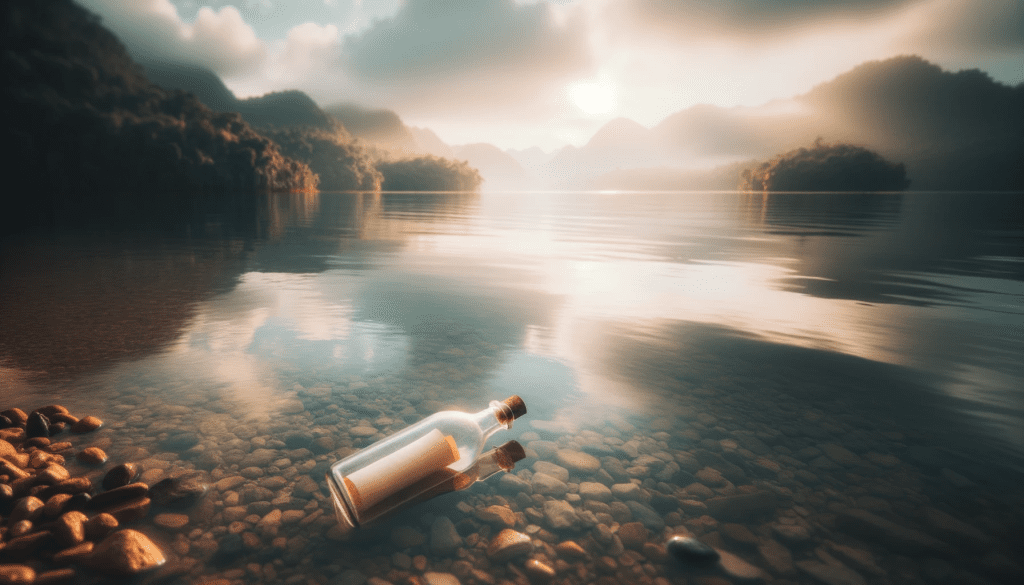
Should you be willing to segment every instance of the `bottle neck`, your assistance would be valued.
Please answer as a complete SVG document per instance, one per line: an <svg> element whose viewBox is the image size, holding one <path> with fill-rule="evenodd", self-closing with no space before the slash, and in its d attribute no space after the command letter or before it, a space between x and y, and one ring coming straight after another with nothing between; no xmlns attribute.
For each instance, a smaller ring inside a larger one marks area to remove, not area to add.
<svg viewBox="0 0 1024 585"><path fill-rule="evenodd" d="M507 429L511 428L514 418L509 407L497 401L491 401L490 406L472 416L482 431L485 441L498 430Z"/></svg>

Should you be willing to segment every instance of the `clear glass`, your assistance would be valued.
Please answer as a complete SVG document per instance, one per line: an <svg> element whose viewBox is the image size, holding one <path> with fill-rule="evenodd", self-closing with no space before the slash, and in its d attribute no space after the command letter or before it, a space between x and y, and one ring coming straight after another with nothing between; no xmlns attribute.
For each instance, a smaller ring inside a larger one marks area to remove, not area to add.
<svg viewBox="0 0 1024 585"><path fill-rule="evenodd" d="M488 408L476 413L445 411L436 413L333 464L326 476L339 521L344 526L355 527L374 519L432 488L440 485L473 468L480 458L487 440L498 430L511 428L514 418L509 407L502 402L491 401ZM434 454L445 450L446 442L451 445L450 459L438 459ZM366 491L375 494L364 499L352 481L355 477ZM488 467L489 476L496 472ZM444 466L452 457L456 460ZM420 465L423 458L429 463Z"/></svg>

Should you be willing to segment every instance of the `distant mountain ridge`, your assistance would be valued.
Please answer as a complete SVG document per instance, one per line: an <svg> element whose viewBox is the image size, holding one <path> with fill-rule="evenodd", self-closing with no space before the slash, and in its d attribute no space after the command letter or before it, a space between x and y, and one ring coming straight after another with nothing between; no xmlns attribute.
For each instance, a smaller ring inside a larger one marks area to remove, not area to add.
<svg viewBox="0 0 1024 585"><path fill-rule="evenodd" d="M756 107L725 108L701 104L670 115L650 130L615 119L602 127L584 147L564 147L539 169L540 174L565 186L606 187L600 175L616 171L614 183L621 186L623 177L643 175L624 171L647 168L657 171L659 185L664 185L670 168L678 168L680 179L699 176L688 166L697 161L719 161L726 165L749 159L765 159L811 143L816 139L857 144L883 154L888 159L905 162L914 189L951 189L1024 190L1024 85L1004 86L978 70L948 72L917 56L904 56L864 63L802 95Z"/></svg>

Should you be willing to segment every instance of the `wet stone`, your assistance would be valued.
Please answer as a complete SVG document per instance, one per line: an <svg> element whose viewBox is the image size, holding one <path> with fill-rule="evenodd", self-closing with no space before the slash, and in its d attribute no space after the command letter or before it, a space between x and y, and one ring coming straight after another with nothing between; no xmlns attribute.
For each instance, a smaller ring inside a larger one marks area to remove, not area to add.
<svg viewBox="0 0 1024 585"><path fill-rule="evenodd" d="M33 412L28 416L25 429L27 437L31 438L42 437L48 437L50 433L50 421L46 416L39 412Z"/></svg>
<svg viewBox="0 0 1024 585"><path fill-rule="evenodd" d="M601 467L600 461L592 455L578 451L566 449L561 449L556 452L556 461L561 465L571 470L585 474L591 474L597 472Z"/></svg>
<svg viewBox="0 0 1024 585"><path fill-rule="evenodd" d="M87 416L72 425L71 430L74 433L84 433L96 430L103 426L103 421L94 416Z"/></svg>
<svg viewBox="0 0 1024 585"><path fill-rule="evenodd" d="M115 517L108 513L100 513L88 520L85 524L86 537L91 540L97 540L103 538L119 526L119 522Z"/></svg>
<svg viewBox="0 0 1024 585"><path fill-rule="evenodd" d="M606 485L595 482L580 482L578 493L584 500L594 500L604 502L608 502L612 500L613 496L612 492Z"/></svg>
<svg viewBox="0 0 1024 585"><path fill-rule="evenodd" d="M36 571L27 565L13 564L0 564L0 583L13 585L18 584L30 584L34 582L36 578Z"/></svg>
<svg viewBox="0 0 1024 585"><path fill-rule="evenodd" d="M624 547L635 550L640 550L649 538L650 532L641 522L629 522L620 526L617 534Z"/></svg>
<svg viewBox="0 0 1024 585"><path fill-rule="evenodd" d="M562 542L555 546L555 550L559 556L570 558L579 559L586 558L588 555L586 551L577 543L571 540Z"/></svg>
<svg viewBox="0 0 1024 585"><path fill-rule="evenodd" d="M550 526L557 530L570 528L577 522L577 514L575 509L572 505L565 501L559 500L546 500L543 507L543 512Z"/></svg>
<svg viewBox="0 0 1024 585"><path fill-rule="evenodd" d="M153 519L154 524L167 530L174 531L181 530L187 526L189 522L189 518L186 514L164 513L156 515Z"/></svg>
<svg viewBox="0 0 1024 585"><path fill-rule="evenodd" d="M77 511L70 511L60 516L54 523L51 530L59 545L63 547L69 547L80 543L84 541L86 536L85 527L88 518L84 513Z"/></svg>
<svg viewBox="0 0 1024 585"><path fill-rule="evenodd" d="M540 460L534 463L532 467L536 473L542 473L555 478L562 482L568 482L569 478L569 472L566 468L547 461Z"/></svg>
<svg viewBox="0 0 1024 585"><path fill-rule="evenodd" d="M139 475L138 466L132 463L123 463L112 468L106 473L102 481L102 486L104 490L109 490L128 485L134 481Z"/></svg>
<svg viewBox="0 0 1024 585"><path fill-rule="evenodd" d="M79 452L76 457L81 462L92 465L99 465L106 462L108 458L105 452L101 449L97 447L88 447Z"/></svg>
<svg viewBox="0 0 1024 585"><path fill-rule="evenodd" d="M718 561L721 555L713 548L694 538L690 537L674 536L666 544L666 549L669 554L679 560L689 564L698 565L709 565Z"/></svg>
<svg viewBox="0 0 1024 585"><path fill-rule="evenodd" d="M475 514L477 518L487 523L498 524L507 527L511 527L515 525L516 519L515 513L507 506L494 505L481 509L477 510Z"/></svg>
<svg viewBox="0 0 1024 585"><path fill-rule="evenodd" d="M490 543L487 549L487 555L493 562L502 563L518 556L530 553L533 549L533 545L530 537L523 533L510 529L504 529L495 536Z"/></svg>
<svg viewBox="0 0 1024 585"><path fill-rule="evenodd" d="M431 526L430 543L430 547L432 551L438 554L449 554L455 551L463 542L461 537L458 533L453 522L447 516L437 516Z"/></svg>
<svg viewBox="0 0 1024 585"><path fill-rule="evenodd" d="M549 565L536 559L531 559L526 562L525 567L527 574L535 578L546 580L554 578L556 574L555 569Z"/></svg>
<svg viewBox="0 0 1024 585"><path fill-rule="evenodd" d="M166 559L162 551L150 539L140 532L130 529L124 529L112 533L96 546L89 560L89 565L98 571L107 574L127 576L134 575L154 569L165 563Z"/></svg>
<svg viewBox="0 0 1024 585"><path fill-rule="evenodd" d="M149 490L149 496L155 504L167 507L187 507L197 502L208 491L209 486L203 479L204 475L200 473L194 473L172 478L166 478L155 484Z"/></svg>

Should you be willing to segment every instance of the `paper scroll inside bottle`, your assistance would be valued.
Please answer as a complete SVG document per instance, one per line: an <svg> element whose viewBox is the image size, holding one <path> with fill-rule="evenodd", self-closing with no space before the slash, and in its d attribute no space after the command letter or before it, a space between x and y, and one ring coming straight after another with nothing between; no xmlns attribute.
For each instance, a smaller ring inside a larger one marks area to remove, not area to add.
<svg viewBox="0 0 1024 585"><path fill-rule="evenodd" d="M353 504L358 512L363 511L384 499L459 460L460 456L454 438L446 435L435 429L421 438L367 466L350 473L343 481Z"/></svg>

